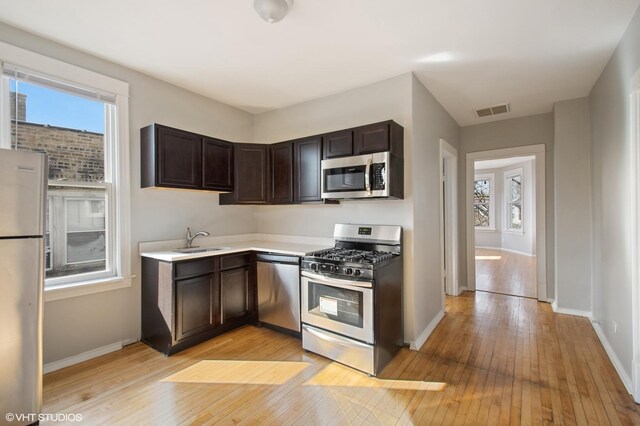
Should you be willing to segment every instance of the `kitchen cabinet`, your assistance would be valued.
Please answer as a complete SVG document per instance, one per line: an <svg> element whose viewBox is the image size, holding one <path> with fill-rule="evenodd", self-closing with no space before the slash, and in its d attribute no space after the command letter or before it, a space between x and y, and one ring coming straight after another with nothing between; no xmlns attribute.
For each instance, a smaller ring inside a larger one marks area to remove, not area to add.
<svg viewBox="0 0 640 426"><path fill-rule="evenodd" d="M212 138L206 137L202 139L202 174L203 172L202 185L203 189L221 191L233 191L233 144L228 142Z"/></svg>
<svg viewBox="0 0 640 426"><path fill-rule="evenodd" d="M195 189L221 191L231 191L233 187L233 144L228 142L157 124L154 124L141 129L141 187L161 187L181 189Z"/></svg>
<svg viewBox="0 0 640 426"><path fill-rule="evenodd" d="M251 253L241 253L174 262L166 262L147 257L142 258L142 341L157 350L167 355L171 355L196 344L255 320L256 316L255 263Z"/></svg>
<svg viewBox="0 0 640 426"><path fill-rule="evenodd" d="M210 274L188 279L176 280L176 341L180 341L197 334L206 331L220 323L220 307L218 298L219 293L215 273Z"/></svg>
<svg viewBox="0 0 640 426"><path fill-rule="evenodd" d="M222 320L224 324L230 320L240 318L249 314L249 266L243 267L221 272L222 306Z"/></svg>
<svg viewBox="0 0 640 426"><path fill-rule="evenodd" d="M349 156L354 154L353 143L353 128L339 131L326 134L322 136L322 142L324 151L323 158L325 159Z"/></svg>
<svg viewBox="0 0 640 426"><path fill-rule="evenodd" d="M354 155L360 155L378 152L390 151L399 157L403 157L403 127L392 121L385 121L355 128L354 131Z"/></svg>
<svg viewBox="0 0 640 426"><path fill-rule="evenodd" d="M269 146L270 156L269 155L271 177L270 181L268 202L272 204L289 204L293 203L294 199L293 182L294 178L293 173L293 142L283 142L281 143L273 144Z"/></svg>
<svg viewBox="0 0 640 426"><path fill-rule="evenodd" d="M293 147L294 159L293 164L294 202L298 203L307 202L322 201L321 192L321 171L322 149L322 138L319 136L298 140L293 143Z"/></svg>
<svg viewBox="0 0 640 426"><path fill-rule="evenodd" d="M255 269L255 264L250 253L244 253L240 254L223 256L222 260L222 270L220 274L222 309L222 323L224 324L230 321L248 317L254 313L255 285L250 285L251 281L255 284L255 279L251 279Z"/></svg>
<svg viewBox="0 0 640 426"><path fill-rule="evenodd" d="M269 145L261 144L234 144L234 189L233 193L220 195L220 204L266 204L268 200L268 191L270 179L269 172L269 163L268 159Z"/></svg>

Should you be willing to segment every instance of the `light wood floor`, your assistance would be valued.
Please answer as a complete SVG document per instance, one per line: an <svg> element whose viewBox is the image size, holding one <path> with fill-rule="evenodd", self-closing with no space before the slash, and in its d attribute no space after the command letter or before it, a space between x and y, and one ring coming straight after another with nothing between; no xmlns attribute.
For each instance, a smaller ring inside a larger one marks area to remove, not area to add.
<svg viewBox="0 0 640 426"><path fill-rule="evenodd" d="M377 380L302 350L299 340L265 329L248 326L211 340L167 359L139 342L120 351L45 375L44 384L44 413L81 413L86 424L122 425L225 424L468 424L640 424L640 411L626 392L587 318L553 314L549 305L529 299L482 292L467 293L455 298L447 298L447 314L420 351L403 350Z"/></svg>
<svg viewBox="0 0 640 426"><path fill-rule="evenodd" d="M537 298L536 279L536 257L527 256L497 249L486 249L476 248L476 289L479 290L533 298Z"/></svg>

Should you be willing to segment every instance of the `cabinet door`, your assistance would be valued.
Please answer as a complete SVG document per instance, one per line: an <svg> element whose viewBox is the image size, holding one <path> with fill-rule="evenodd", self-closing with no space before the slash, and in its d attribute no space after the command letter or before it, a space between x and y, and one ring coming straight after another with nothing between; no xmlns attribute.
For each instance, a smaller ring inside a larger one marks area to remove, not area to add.
<svg viewBox="0 0 640 426"><path fill-rule="evenodd" d="M324 150L324 159L353 155L353 131L350 129L324 135L322 138Z"/></svg>
<svg viewBox="0 0 640 426"><path fill-rule="evenodd" d="M202 276L175 281L176 289L176 342L208 330L219 323L216 313L219 312L219 301L216 289L215 274L210 274Z"/></svg>
<svg viewBox="0 0 640 426"><path fill-rule="evenodd" d="M236 144L234 149L235 163L235 195L237 203L256 204L262 204L267 202L268 174L268 145L252 144Z"/></svg>
<svg viewBox="0 0 640 426"><path fill-rule="evenodd" d="M201 138L197 135L175 129L157 126L157 156L156 160L157 174L157 186L180 188L197 189L201 187Z"/></svg>
<svg viewBox="0 0 640 426"><path fill-rule="evenodd" d="M355 134L354 150L356 155L387 151L390 149L389 138L389 122L383 122L361 127L356 129Z"/></svg>
<svg viewBox="0 0 640 426"><path fill-rule="evenodd" d="M321 201L321 171L322 149L322 141L320 137L317 137L294 142L294 202L298 202Z"/></svg>
<svg viewBox="0 0 640 426"><path fill-rule="evenodd" d="M250 311L249 296L249 266L223 271L220 274L221 287L222 311L222 323L248 315Z"/></svg>
<svg viewBox="0 0 640 426"><path fill-rule="evenodd" d="M212 138L202 138L202 185L203 189L222 191L229 191L233 190L233 144Z"/></svg>
<svg viewBox="0 0 640 426"><path fill-rule="evenodd" d="M269 202L275 204L284 204L293 202L293 146L292 142L285 142L270 145L270 159L271 181L269 191Z"/></svg>

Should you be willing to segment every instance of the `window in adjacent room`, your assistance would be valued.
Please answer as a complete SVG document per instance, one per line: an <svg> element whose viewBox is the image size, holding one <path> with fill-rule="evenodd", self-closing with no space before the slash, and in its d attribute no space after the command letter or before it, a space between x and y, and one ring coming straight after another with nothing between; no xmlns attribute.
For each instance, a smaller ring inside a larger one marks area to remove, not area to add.
<svg viewBox="0 0 640 426"><path fill-rule="evenodd" d="M494 181L493 174L483 174L481 175L475 175L474 184L474 221L476 229L484 229L491 230L495 229L494 206Z"/></svg>
<svg viewBox="0 0 640 426"><path fill-rule="evenodd" d="M505 181L506 217L506 230L511 231L522 232L523 228L523 188L522 169L515 170L505 173Z"/></svg>

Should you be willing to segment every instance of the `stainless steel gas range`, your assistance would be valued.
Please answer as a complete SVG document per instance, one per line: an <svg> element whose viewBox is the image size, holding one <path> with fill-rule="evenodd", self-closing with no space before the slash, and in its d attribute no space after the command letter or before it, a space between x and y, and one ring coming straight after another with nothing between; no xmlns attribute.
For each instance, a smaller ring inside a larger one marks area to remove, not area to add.
<svg viewBox="0 0 640 426"><path fill-rule="evenodd" d="M402 298L403 277L402 258L402 230L401 226L338 224L334 230L335 248L314 252L302 259L302 334L303 348L370 374L377 375L388 363L403 345L403 321Z"/></svg>

